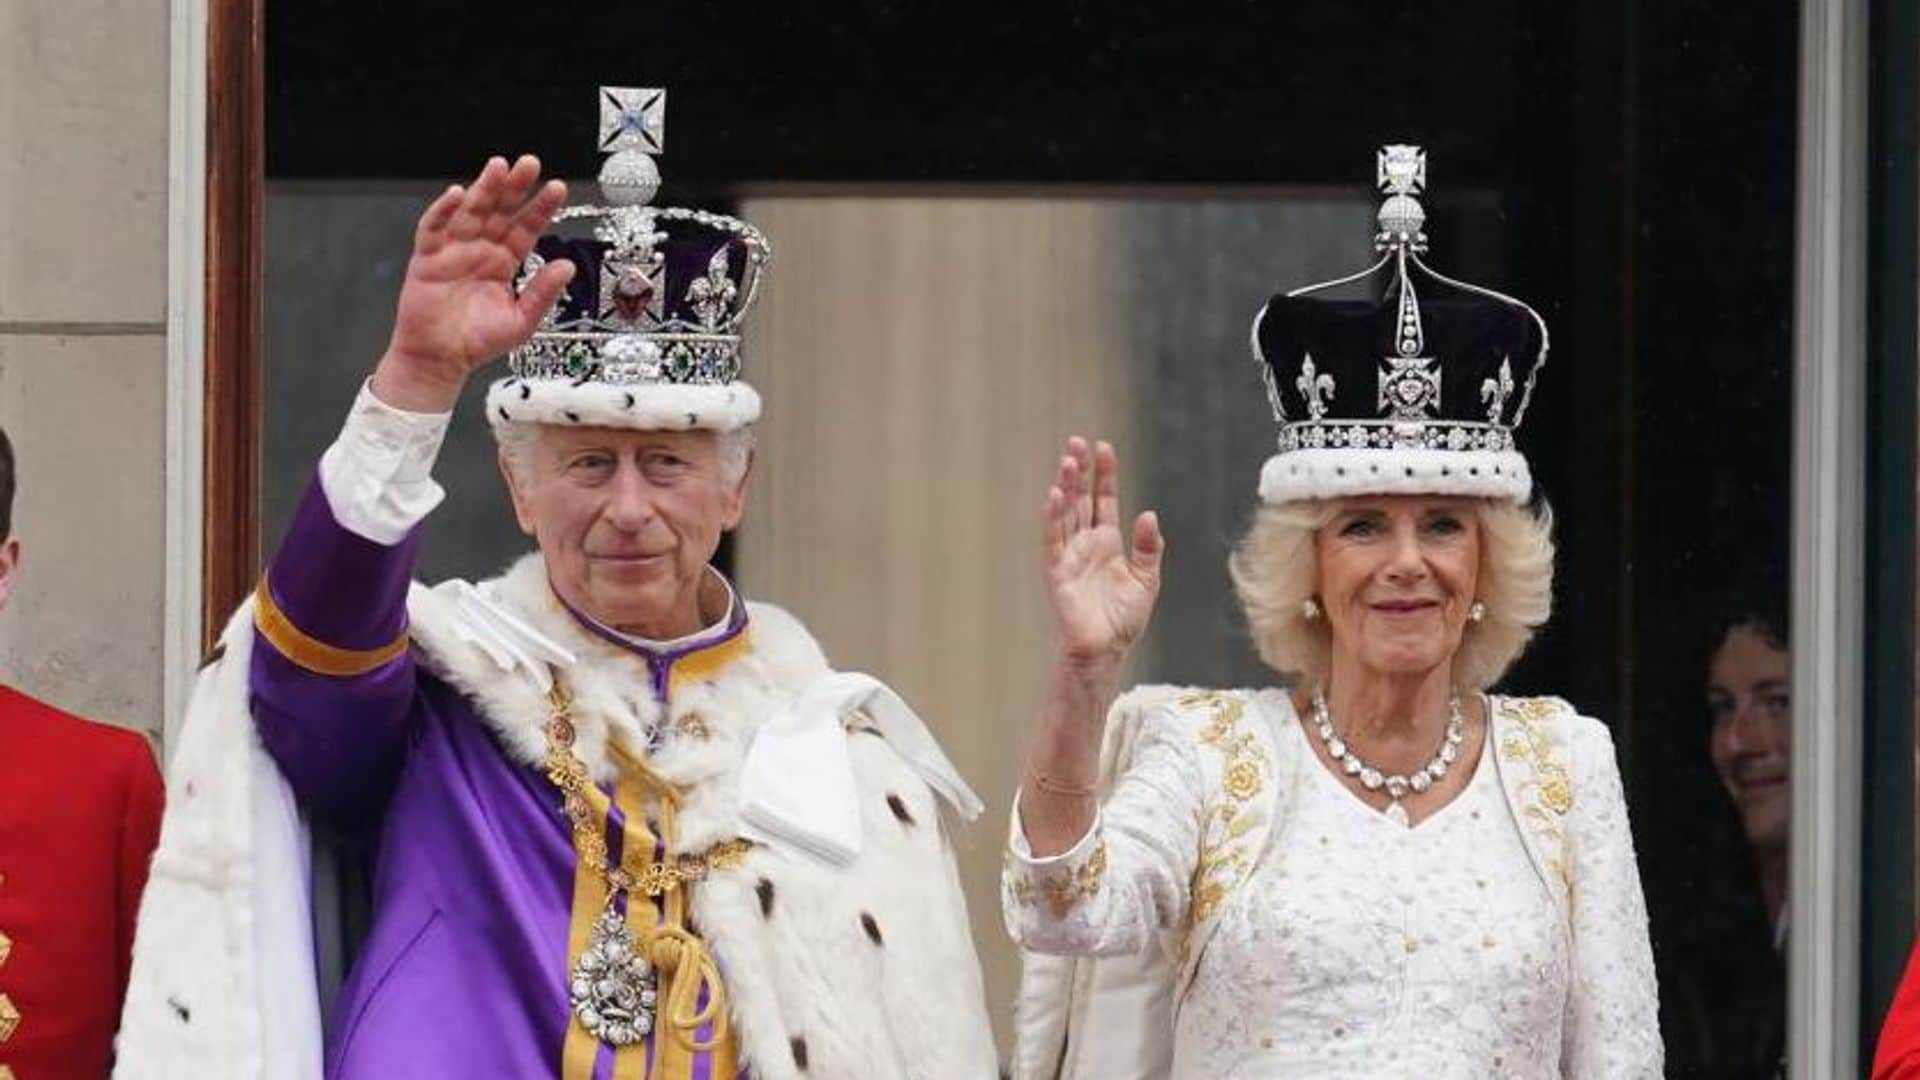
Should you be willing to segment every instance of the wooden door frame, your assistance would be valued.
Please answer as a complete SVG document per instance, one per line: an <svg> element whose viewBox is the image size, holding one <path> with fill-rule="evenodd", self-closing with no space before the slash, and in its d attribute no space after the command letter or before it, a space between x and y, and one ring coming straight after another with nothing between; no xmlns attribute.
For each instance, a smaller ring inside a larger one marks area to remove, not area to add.
<svg viewBox="0 0 1920 1080"><path fill-rule="evenodd" d="M252 589L260 562L262 261L264 184L264 0L207 0L205 314L201 618L203 647L211 648L230 613Z"/></svg>

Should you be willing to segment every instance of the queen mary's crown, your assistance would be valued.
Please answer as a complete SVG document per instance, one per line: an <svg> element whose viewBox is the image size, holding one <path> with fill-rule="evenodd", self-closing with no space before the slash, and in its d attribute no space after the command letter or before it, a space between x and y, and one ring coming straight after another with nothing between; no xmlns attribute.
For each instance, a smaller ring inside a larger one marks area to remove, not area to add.
<svg viewBox="0 0 1920 1080"><path fill-rule="evenodd" d="M1278 428L1278 451L1263 467L1260 494L1269 503L1370 494L1438 494L1526 500L1532 489L1531 468L1515 442L1548 351L1547 324L1531 306L1504 294L1445 276L1427 265L1425 223L1426 156L1417 146L1388 145L1379 152L1376 179L1383 197L1374 242L1377 261L1359 273L1275 295L1254 319L1253 346ZM1374 288L1357 299L1339 295L1363 283Z"/></svg>

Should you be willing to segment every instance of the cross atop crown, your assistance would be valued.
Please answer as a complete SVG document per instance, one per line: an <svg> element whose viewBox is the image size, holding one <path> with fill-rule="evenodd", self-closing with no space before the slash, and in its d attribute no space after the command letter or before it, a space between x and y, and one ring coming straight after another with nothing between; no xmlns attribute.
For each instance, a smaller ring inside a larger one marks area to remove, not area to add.
<svg viewBox="0 0 1920 1080"><path fill-rule="evenodd" d="M631 88L602 86L600 90L600 121L599 150L609 154L627 150L636 150L651 154L663 153L664 147L664 117L667 91L660 88Z"/></svg>
<svg viewBox="0 0 1920 1080"><path fill-rule="evenodd" d="M599 92L599 151L609 154L598 177L604 199L615 205L643 205L651 201L660 185L660 174L652 156L664 152L666 91L662 88L602 87Z"/></svg>
<svg viewBox="0 0 1920 1080"><path fill-rule="evenodd" d="M1423 193L1427 182L1426 159L1423 149L1416 145L1394 144L1381 147L1377 156L1377 186L1385 197L1378 213L1379 230L1375 238L1376 251L1425 251L1426 241L1423 229L1425 214L1417 196Z"/></svg>
<svg viewBox="0 0 1920 1080"><path fill-rule="evenodd" d="M1414 145L1394 144L1383 146L1377 153L1377 186L1384 195L1417 195L1423 193L1426 185L1426 158L1422 148Z"/></svg>

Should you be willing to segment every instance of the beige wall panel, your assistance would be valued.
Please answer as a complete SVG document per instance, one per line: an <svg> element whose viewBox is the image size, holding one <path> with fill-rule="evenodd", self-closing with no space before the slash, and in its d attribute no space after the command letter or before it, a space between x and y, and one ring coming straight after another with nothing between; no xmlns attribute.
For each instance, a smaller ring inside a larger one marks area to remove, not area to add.
<svg viewBox="0 0 1920 1080"><path fill-rule="evenodd" d="M788 605L812 626L837 666L876 673L916 705L990 809L959 841L961 868L1003 1054L1018 960L1001 927L996 881L1009 808L1033 729L1052 641L1052 620L1040 590L1038 523L1041 497L1068 433L1097 430L1129 446L1126 371L1101 250L1117 215L1099 200L904 198L755 198L742 208L775 245L775 265L749 337L747 376L767 398L753 492L740 543L740 575L748 593Z"/></svg>
<svg viewBox="0 0 1920 1080"><path fill-rule="evenodd" d="M165 349L161 336L51 337L0 335L0 422L15 446L18 479L13 528L24 546L20 577L11 601L0 615L0 680L80 715L157 734L161 725L161 629L164 564L163 516Z"/></svg>
<svg viewBox="0 0 1920 1080"><path fill-rule="evenodd" d="M0 4L0 237L0 322L161 322L166 305L167 124L169 13L165 0L3 0Z"/></svg>

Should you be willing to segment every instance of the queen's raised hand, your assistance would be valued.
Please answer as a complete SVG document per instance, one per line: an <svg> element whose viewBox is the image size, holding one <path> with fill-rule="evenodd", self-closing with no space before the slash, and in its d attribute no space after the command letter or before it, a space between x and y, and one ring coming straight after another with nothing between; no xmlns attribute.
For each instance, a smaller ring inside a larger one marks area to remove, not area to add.
<svg viewBox="0 0 1920 1080"><path fill-rule="evenodd" d="M1117 456L1111 444L1072 437L1045 498L1043 569L1049 599L1056 618L1062 665L1085 671L1093 680L1115 679L1127 651L1146 629L1161 585L1161 567L1165 544L1154 512L1142 512L1123 529L1120 507Z"/></svg>
<svg viewBox="0 0 1920 1080"><path fill-rule="evenodd" d="M1120 508L1117 455L1110 444L1073 437L1046 494L1043 520L1043 570L1049 600L1057 619L1058 648L1019 799L1024 831L1033 854L1045 857L1069 850L1093 823L1098 754L1107 706L1113 695L1128 650L1146 629L1159 591L1165 544L1154 512L1142 512L1123 531Z"/></svg>

